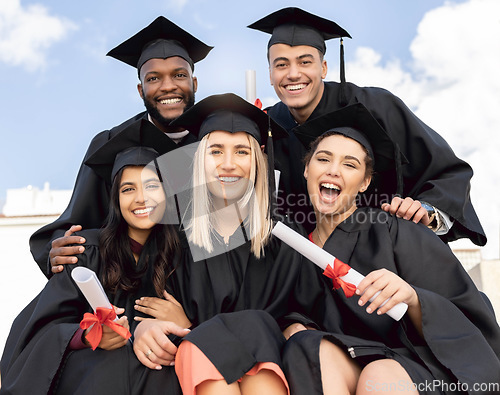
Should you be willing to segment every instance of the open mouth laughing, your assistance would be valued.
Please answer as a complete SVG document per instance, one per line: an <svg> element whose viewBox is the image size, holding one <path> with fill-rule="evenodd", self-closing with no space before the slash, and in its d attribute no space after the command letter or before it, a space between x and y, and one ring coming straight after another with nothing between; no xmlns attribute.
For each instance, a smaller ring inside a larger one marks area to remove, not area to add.
<svg viewBox="0 0 500 395"><path fill-rule="evenodd" d="M341 192L341 187L337 185L332 183L322 182L319 187L321 199L326 202L328 203L332 203L337 199Z"/></svg>

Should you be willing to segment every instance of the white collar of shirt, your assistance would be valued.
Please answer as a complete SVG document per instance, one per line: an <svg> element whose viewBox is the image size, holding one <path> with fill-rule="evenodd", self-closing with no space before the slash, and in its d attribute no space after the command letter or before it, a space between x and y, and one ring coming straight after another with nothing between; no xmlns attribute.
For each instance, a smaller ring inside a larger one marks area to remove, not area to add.
<svg viewBox="0 0 500 395"><path fill-rule="evenodd" d="M166 135L176 143L178 144L189 132L188 130L183 130L183 131L171 133L165 133ZM149 113L148 114L148 119L151 123L155 124L154 123Z"/></svg>

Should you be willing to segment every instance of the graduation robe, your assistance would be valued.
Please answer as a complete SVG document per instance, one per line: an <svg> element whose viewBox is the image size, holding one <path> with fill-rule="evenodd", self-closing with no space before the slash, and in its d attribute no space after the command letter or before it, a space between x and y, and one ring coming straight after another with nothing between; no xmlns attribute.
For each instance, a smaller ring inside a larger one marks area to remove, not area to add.
<svg viewBox="0 0 500 395"><path fill-rule="evenodd" d="M325 315L338 316L336 307L327 296L331 292L314 266L303 263L302 257L287 245L274 238L265 248L265 256L259 259L250 253L249 241L226 253L194 263L187 241L182 237L183 250L177 258L176 269L167 282L167 289L180 302L193 325L193 330L186 338L198 346L211 360L228 382L234 382L258 362L274 362L281 367L281 349L285 341L275 319L284 327L293 322L310 323L308 319L289 317L288 312L297 312L320 322ZM11 330L1 362L2 390L18 390L28 393L47 393L49 389L55 388L62 393L78 392L155 393L159 388L169 394L181 393L173 368L166 367L158 372L144 367L137 359L130 344L118 350L109 351L88 349L69 351L68 345L88 305L69 276L73 265L65 265L65 271L52 277L45 288L16 319ZM113 304L126 309L132 334L136 325L134 319L134 301L141 296L154 296L151 269L143 275L144 281L140 290L131 294L121 292L115 296L109 295ZM86 266L99 273L101 266L98 245L98 231L90 230L77 233L86 238L85 252L79 255L78 265ZM155 246L146 243L136 269L141 271L143 254L155 254ZM233 235L229 243L238 242ZM35 373L36 379L27 380Z"/></svg>
<svg viewBox="0 0 500 395"><path fill-rule="evenodd" d="M301 313L319 322L326 314L330 315L333 323L338 313L336 307L327 296L331 293L327 284L321 279L319 271L312 265L304 264L302 257L286 244L273 237L264 250L265 255L258 259L250 252L250 241L230 250L232 243L240 244L237 234L229 239L227 251L220 255L194 262L188 244L184 243L184 261L177 268L172 278L173 294L181 303L194 328L185 338L200 348L229 383L236 381L258 362L273 362L281 366L280 350L285 341L278 326L269 319L271 317L278 321L282 329L295 320L287 316L289 312ZM306 323L310 321L297 320Z"/></svg>
<svg viewBox="0 0 500 395"><path fill-rule="evenodd" d="M456 157L451 148L442 137L418 118L400 99L384 89L371 87L359 87L351 83L346 83L346 93L349 100L348 104L361 103L367 108L397 144L409 163L402 167L403 185L403 196L428 202L453 218L455 222L447 234L440 236L446 243L461 238L468 238L477 245L485 245L486 237L470 200L470 180L473 174L472 168L465 162ZM268 114L290 133L290 138L275 142L275 159L277 167L281 171L280 184L281 191L279 199L282 214L288 213L295 222L304 224L310 231L315 220L307 195L306 183L303 177L304 166L301 160L307 151L293 133L293 129L297 124L287 107L282 101L268 109ZM335 82L325 82L323 96L311 115L310 120L341 108L338 100L340 84ZM385 189L386 185L382 184L374 201L365 202L365 206L380 207L380 197L386 194L392 195L396 190ZM391 182L387 179L396 176L385 175L383 182Z"/></svg>
<svg viewBox="0 0 500 395"><path fill-rule="evenodd" d="M42 271L49 278L52 274L48 257L51 246L50 242L56 238L60 237L73 225L82 225L83 229L96 229L101 227L107 215L109 206L110 185L95 173L89 166L85 165L86 160L108 141L125 128L134 122L143 118L147 119L147 112L142 112L119 125L109 130L102 131L93 138L84 157L77 176L70 201L64 212L53 223L43 226L32 235L29 242L32 255ZM189 134L178 144L180 146L197 141L193 135ZM159 134L163 132L158 129Z"/></svg>
<svg viewBox="0 0 500 395"><path fill-rule="evenodd" d="M319 345L322 338L328 339L345 349L362 364L376 358L393 358L402 364L416 384L426 379L453 382L457 380L472 389L475 383L500 383L500 330L492 310L447 245L443 243L425 226L391 216L379 209L358 208L353 215L337 226L326 242L323 248L364 275L378 269L385 268L396 273L416 290L421 304L423 339L417 334L408 317L404 316L398 323L386 315L369 314L357 304L358 296L346 298L342 291L337 291L332 294L340 310L341 317L340 330L330 328L340 326L338 322L328 322L330 317L326 315L324 325L328 331L305 331L291 337L286 347L284 359L285 369L292 391L298 394L322 393L319 369Z"/></svg>
<svg viewBox="0 0 500 395"><path fill-rule="evenodd" d="M64 271L51 277L43 290L16 318L9 334L1 361L2 385L0 393L5 394L45 394L49 393L72 394L153 394L157 393L181 395L181 390L173 367L165 367L160 371L152 370L144 366L136 357L130 341L124 346L115 350L109 351L98 348L94 351L89 348L70 350L69 343L77 330L85 312L91 311L85 298L71 278L70 274L75 265L65 265ZM152 282L152 264L145 268L145 256L156 256L156 243L150 240L145 244L136 266L131 254L131 264L136 272L143 273L141 287L135 292L118 291L116 295L108 294L111 304L125 308L132 335L137 324L133 317L139 313L133 309L136 299L142 296L156 296ZM103 268L99 252L99 230L87 230L78 233L86 238L85 252L79 255L78 265L87 267L95 271L98 275Z"/></svg>

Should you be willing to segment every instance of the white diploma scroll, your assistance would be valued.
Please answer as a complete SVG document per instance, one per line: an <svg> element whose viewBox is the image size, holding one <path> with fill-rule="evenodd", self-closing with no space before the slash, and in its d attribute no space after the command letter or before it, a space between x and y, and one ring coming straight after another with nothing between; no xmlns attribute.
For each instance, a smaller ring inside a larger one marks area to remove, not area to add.
<svg viewBox="0 0 500 395"><path fill-rule="evenodd" d="M298 252L324 270L326 269L328 265L333 266L336 258L332 255L307 239L292 229L281 222L277 222L272 231L273 234ZM345 276L339 277L344 281L352 284L357 287L364 278L364 276L352 268L348 272ZM401 319L406 312L408 307L405 303L401 302L389 310L387 313L390 317L397 321ZM369 301L373 301L379 293L378 291ZM388 298L382 305L388 302Z"/></svg>
<svg viewBox="0 0 500 395"><path fill-rule="evenodd" d="M81 266L76 268L70 273L73 279L83 294L94 311L95 312L98 307L110 309L114 309L113 308L101 284L94 271Z"/></svg>
<svg viewBox="0 0 500 395"><path fill-rule="evenodd" d="M278 196L279 186L280 177L281 173L280 171L275 169L274 171L275 175L275 184L276 196Z"/></svg>
<svg viewBox="0 0 500 395"><path fill-rule="evenodd" d="M246 93L246 99L249 103L254 104L256 100L256 71L254 70L247 70L245 71Z"/></svg>

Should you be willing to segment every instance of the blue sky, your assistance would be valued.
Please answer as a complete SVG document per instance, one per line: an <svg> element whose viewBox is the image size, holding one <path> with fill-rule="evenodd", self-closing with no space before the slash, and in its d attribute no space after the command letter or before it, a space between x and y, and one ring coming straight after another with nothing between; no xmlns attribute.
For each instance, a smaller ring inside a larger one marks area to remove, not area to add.
<svg viewBox="0 0 500 395"><path fill-rule="evenodd" d="M499 195L500 174L490 156L495 158L498 138L486 145L479 139L496 134L500 123L497 113L500 106L500 79L497 71L500 66L500 3L496 0L430 0L408 1L395 0L305 1L254 1L250 2L195 0L89 0L82 2L59 0L0 0L0 133L3 142L0 146L0 202L9 188L21 188L30 185L41 188L47 180L52 189L71 189L83 156L92 137L143 110L143 106L136 89L137 77L135 69L106 56L107 51L147 25L160 14L165 16L208 44L215 47L206 59L197 64L195 71L199 82L197 100L216 93L232 92L245 96L245 69L255 69L257 74L257 94L266 104L277 100L268 80L266 53L268 35L245 28L249 24L273 11L288 6L296 6L335 21L350 32L353 40L346 39L346 79L359 85L381 86L398 95L427 123L446 138L458 155L471 163L476 171L472 195L481 220L491 221L492 237L498 239L500 208L490 197ZM327 59L330 70L328 79L338 79L338 42L333 40L328 43Z"/></svg>

